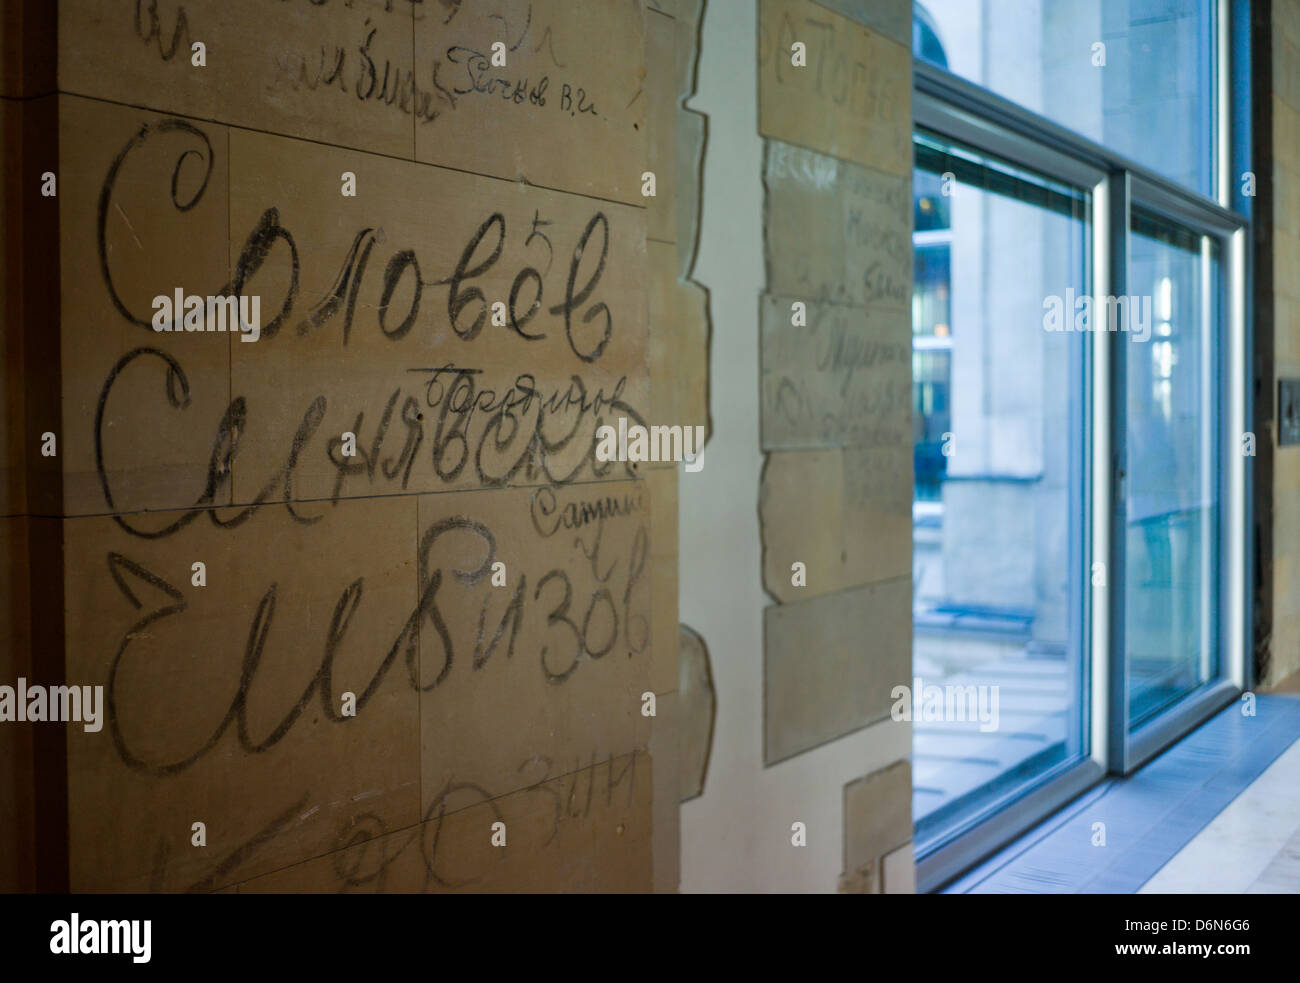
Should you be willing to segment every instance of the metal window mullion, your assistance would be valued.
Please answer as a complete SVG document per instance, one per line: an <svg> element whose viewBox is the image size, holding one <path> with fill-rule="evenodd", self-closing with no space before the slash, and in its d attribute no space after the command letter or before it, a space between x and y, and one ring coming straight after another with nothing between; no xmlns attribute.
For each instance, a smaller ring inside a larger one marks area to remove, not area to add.
<svg viewBox="0 0 1300 983"><path fill-rule="evenodd" d="M1225 410L1229 417L1227 440L1222 456L1228 461L1229 496L1226 505L1233 524L1229 531L1226 584L1229 594L1225 610L1228 616L1227 635L1232 661L1231 666L1221 667L1222 677L1231 679L1240 691L1253 686L1253 628L1249 614L1253 609L1252 551L1253 509L1252 461L1242 451L1243 434L1253 432L1252 349L1248 327L1249 322L1247 261L1249 246L1247 229L1238 229L1229 239L1224 261L1227 283L1228 395ZM1239 647L1233 654L1231 644L1234 639Z"/></svg>
<svg viewBox="0 0 1300 983"><path fill-rule="evenodd" d="M1178 211L1185 208L1222 228L1233 229L1247 225L1247 219L1219 203L1083 136L964 79L917 59L913 66L915 123L943 132L970 144L972 148L1006 156L998 145L1034 145L1064 161L1068 170L1054 174L1050 169L1046 173L1085 187L1095 183L1080 176L1085 168L1096 174L1124 171ZM933 122L938 114L962 129L958 132ZM1013 136L1018 143L1008 144Z"/></svg>
<svg viewBox="0 0 1300 983"><path fill-rule="evenodd" d="M1127 509L1126 482L1127 460L1127 385L1126 332L1095 331L1095 345L1109 362L1109 377L1096 394L1099 432L1107 434L1109 445L1097 462L1101 474L1094 488L1098 513L1109 517L1107 536L1097 549L1105 558L1105 589L1094 588L1094 601L1105 605L1106 637L1093 656L1107 663L1107 724L1105 733L1109 770L1124 773L1129 768L1127 732L1129 687L1125 634L1125 592ZM1128 284L1128 243L1132 198L1132 174L1120 170L1111 175L1109 220L1110 282L1097 286L1096 310L1106 310L1105 296L1126 296Z"/></svg>
<svg viewBox="0 0 1300 983"><path fill-rule="evenodd" d="M1212 67L1215 81L1213 125L1214 125L1213 184L1218 204L1226 209L1233 207L1230 187L1232 144L1231 118L1232 38L1231 33L1233 0L1218 0L1214 28L1214 63Z"/></svg>
<svg viewBox="0 0 1300 983"><path fill-rule="evenodd" d="M1110 700L1110 610L1107 590L1092 586L1096 563L1110 564L1111 508L1111 444L1110 421L1111 352L1100 332L1085 335L1088 348L1085 418L1085 452L1087 464L1084 486L1087 545L1082 598L1087 621L1086 641L1089 663L1087 695L1090 714L1088 739L1091 758L1105 775L1109 768L1111 750L1109 738ZM1113 271L1113 198L1116 182L1109 176L1098 182L1093 191L1091 291L1096 311L1099 297L1111 286Z"/></svg>

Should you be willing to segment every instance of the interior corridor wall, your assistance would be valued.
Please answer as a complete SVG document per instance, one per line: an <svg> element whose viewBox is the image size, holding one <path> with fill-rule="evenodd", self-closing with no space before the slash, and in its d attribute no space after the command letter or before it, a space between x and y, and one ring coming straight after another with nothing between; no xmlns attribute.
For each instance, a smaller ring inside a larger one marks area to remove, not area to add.
<svg viewBox="0 0 1300 983"><path fill-rule="evenodd" d="M834 891L845 868L845 786L910 755L911 725L883 719L773 764L764 765L764 610L774 605L763 585L763 556L758 501L764 463L760 430L760 310L768 283L764 259L764 140L759 134L759 93L755 56L759 46L759 5L746 0L713 0L705 6L696 94L686 105L708 116L709 134L704 163L702 217L695 279L709 288L713 331L710 355L710 386L713 433L704 470L681 476L679 487L680 620L700 633L709 646L717 705L715 732L703 795L683 804L681 812L682 891ZM805 824L807 846L792 845L792 824ZM910 628L910 611L905 603L892 616ZM829 8L817 7L816 17L833 16ZM841 9L871 5L839 3Z"/></svg>

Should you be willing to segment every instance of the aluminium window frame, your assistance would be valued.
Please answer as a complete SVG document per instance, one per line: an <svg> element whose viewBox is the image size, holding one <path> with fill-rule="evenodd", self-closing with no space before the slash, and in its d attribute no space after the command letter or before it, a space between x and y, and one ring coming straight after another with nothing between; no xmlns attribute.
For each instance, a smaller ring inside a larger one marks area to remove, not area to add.
<svg viewBox="0 0 1300 983"><path fill-rule="evenodd" d="M1134 730L1129 727L1124 591L1112 591L1110 704L1107 735L1111 772L1129 774L1237 697L1244 691L1251 643L1246 616L1252 585L1245 582L1244 548L1247 543L1249 488L1243 479L1246 459L1240 451L1242 434L1251 429L1246 423L1248 389L1246 378L1244 308L1233 286L1244 281L1244 251L1247 223L1238 215L1227 221L1221 214L1191 204L1136 174L1125 174L1126 193L1111 213L1115 256L1125 259L1132 204L1219 244L1219 287L1213 313L1204 312L1218 328L1219 351L1212 368L1218 375L1218 444L1219 558L1214 595L1220 611L1216 645L1220 657L1218 674ZM1127 439L1125 403L1127 392L1123 334L1111 337L1113 474L1112 517L1114 528L1110 565L1112 587L1127 568L1123 486ZM1125 263L1117 261L1113 293L1118 297L1127 294Z"/></svg>
<svg viewBox="0 0 1300 983"><path fill-rule="evenodd" d="M917 854L917 890L932 891L950 882L1112 774L1128 774L1253 685L1254 530L1254 459L1233 451L1243 433L1254 432L1252 201L1232 177L1250 169L1250 0L1217 0L1215 44L1216 79L1212 93L1215 145L1212 200L1003 97L919 59L913 59L913 130L926 130L961 145L1076 186L1091 194L1090 288L1095 300L1124 294L1130 207L1134 203L1220 242L1219 365L1224 368L1220 399L1220 446L1222 526L1217 596L1221 598L1219 676L1129 735L1126 714L1127 679L1123 645L1123 600L1112 587L1086 589L1080 621L1082 650L1091 659L1082 681L1089 718L1084 732L1089 755L1047 771L1032 788L1015 787ZM1106 563L1108 585L1115 585L1117 542L1123 560L1121 528L1116 525L1124 444L1116 425L1125 421L1121 335L1094 330L1085 341L1084 391L1090 398L1079 419L1084 441L1084 514L1071 525L1087 571L1098 561Z"/></svg>

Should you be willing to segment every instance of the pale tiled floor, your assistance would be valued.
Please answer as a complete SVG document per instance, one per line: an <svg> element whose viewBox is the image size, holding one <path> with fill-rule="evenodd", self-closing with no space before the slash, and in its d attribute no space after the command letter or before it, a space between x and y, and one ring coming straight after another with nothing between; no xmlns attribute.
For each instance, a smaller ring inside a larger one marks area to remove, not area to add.
<svg viewBox="0 0 1300 983"><path fill-rule="evenodd" d="M944 893L1246 893L1300 893L1300 701L1293 695L1259 694L1250 715L1234 702L1129 776L1109 778L946 887ZM1096 841L1097 823L1104 824L1105 842Z"/></svg>
<svg viewBox="0 0 1300 983"><path fill-rule="evenodd" d="M1300 742L1295 743L1271 765L1141 888L1139 893L1300 893Z"/></svg>

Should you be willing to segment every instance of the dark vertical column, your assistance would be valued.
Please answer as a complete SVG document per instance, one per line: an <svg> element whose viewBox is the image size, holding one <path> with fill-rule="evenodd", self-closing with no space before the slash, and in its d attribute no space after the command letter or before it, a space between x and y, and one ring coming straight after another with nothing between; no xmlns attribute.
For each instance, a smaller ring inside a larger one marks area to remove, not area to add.
<svg viewBox="0 0 1300 983"><path fill-rule="evenodd" d="M6 517L10 534L4 538L12 649L9 665L32 684L57 685L64 682L64 598L60 312L59 211L57 194L42 194L46 171L58 176L58 102L56 92L57 5L46 0L0 0L0 94L3 98L3 189L4 200L3 311L5 345ZM12 769L14 829L2 831L16 857L12 889L51 892L68 890L67 770L65 724L1 724ZM42 434L54 433L56 454L44 457Z"/></svg>
<svg viewBox="0 0 1300 983"><path fill-rule="evenodd" d="M1252 112L1251 167L1256 176L1256 196L1253 209L1254 291L1254 389L1256 432L1255 480L1254 484L1255 540L1254 680L1268 680L1273 622L1274 551L1273 546L1273 495L1276 418L1273 228L1274 201L1272 92L1273 88L1272 41L1272 0L1253 0L1250 6Z"/></svg>

